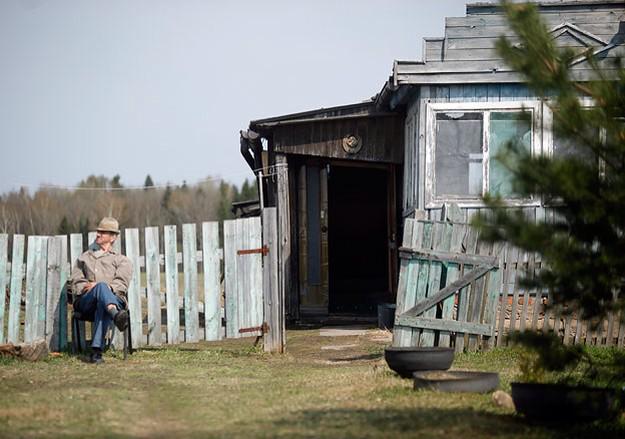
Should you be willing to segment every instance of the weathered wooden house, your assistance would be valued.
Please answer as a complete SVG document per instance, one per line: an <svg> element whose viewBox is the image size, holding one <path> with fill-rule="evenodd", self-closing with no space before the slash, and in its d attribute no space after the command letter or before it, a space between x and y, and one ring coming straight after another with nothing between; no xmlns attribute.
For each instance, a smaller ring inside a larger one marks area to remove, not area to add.
<svg viewBox="0 0 625 439"><path fill-rule="evenodd" d="M264 202L278 207L281 278L287 316L292 319L341 313L356 314L373 313L378 302L393 302L397 273L397 250L403 219L419 215L438 220L445 203L456 203L466 221L483 206L480 197L487 192L502 194L509 203L540 219L549 213L539 198L519 199L512 193L508 171L493 158L510 139L520 139L533 154L568 154L575 148L554 136L550 108L525 86L518 74L507 67L494 48L499 35L515 38L496 2L467 4L466 17L447 17L443 37L425 38L422 61L395 61L392 75L372 101L252 121L242 140L242 150L253 150L256 162L249 158L250 166L266 170ZM612 0L536 1L557 46L573 48L581 54L572 67L578 80L591 80L592 71L583 54L590 49L606 72L613 68L612 60L623 53L625 34L625 3ZM264 149L266 161L259 160Z"/></svg>

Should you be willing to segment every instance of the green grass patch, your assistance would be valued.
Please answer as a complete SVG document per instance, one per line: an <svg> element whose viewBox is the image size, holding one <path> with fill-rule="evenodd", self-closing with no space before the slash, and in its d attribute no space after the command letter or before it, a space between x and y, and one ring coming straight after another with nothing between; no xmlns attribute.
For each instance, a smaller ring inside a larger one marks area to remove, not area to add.
<svg viewBox="0 0 625 439"><path fill-rule="evenodd" d="M288 354L271 356L252 346L252 338L139 350L124 362L119 354L106 353L104 365L95 366L81 362L79 358L66 354L37 363L0 359L0 437L99 437L284 438L386 438L393 437L456 438L507 437L518 438L585 437L599 433L603 438L624 437L625 427L622 419L609 424L549 427L529 424L522 418L493 404L490 395L452 394L412 390L412 382L398 377L388 369L383 359L384 342L379 340L380 330L359 337L320 337L318 330L288 331ZM487 352L457 355L454 365L456 369L491 370L501 372L503 390L509 390L509 383L518 372L516 364L519 351L505 348Z"/></svg>

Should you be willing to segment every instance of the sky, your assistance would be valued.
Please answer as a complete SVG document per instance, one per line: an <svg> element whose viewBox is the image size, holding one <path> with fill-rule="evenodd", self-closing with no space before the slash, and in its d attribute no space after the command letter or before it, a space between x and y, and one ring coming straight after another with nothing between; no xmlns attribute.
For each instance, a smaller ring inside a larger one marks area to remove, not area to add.
<svg viewBox="0 0 625 439"><path fill-rule="evenodd" d="M247 128L250 120L363 101L378 93L391 73L394 59L421 59L422 38L443 36L445 16L465 16L465 0L318 0L314 1L102 0L0 0L0 194L24 186L33 192L42 184L72 187L90 174L112 176L119 174L125 186L141 186L149 173L156 184L192 184L208 177L239 184L246 178L254 177L239 153L239 130Z"/></svg>

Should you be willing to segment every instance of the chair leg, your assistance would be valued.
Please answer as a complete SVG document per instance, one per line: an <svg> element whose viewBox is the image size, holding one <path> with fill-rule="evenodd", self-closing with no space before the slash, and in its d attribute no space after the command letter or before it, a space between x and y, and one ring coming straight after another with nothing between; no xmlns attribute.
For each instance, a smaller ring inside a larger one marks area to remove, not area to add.
<svg viewBox="0 0 625 439"><path fill-rule="evenodd" d="M125 348L125 354L126 356L126 352L130 354L134 353L133 352L132 336L131 325L130 320L129 322L125 332L125 343L126 341Z"/></svg>
<svg viewBox="0 0 625 439"><path fill-rule="evenodd" d="M81 341L81 335L79 321L73 315L72 317L72 349L74 354L82 353L82 349L80 339Z"/></svg>
<svg viewBox="0 0 625 439"><path fill-rule="evenodd" d="M127 359L128 351L128 343L129 331L127 327L126 329L123 333L123 338L124 336L123 343L123 359L125 360Z"/></svg>

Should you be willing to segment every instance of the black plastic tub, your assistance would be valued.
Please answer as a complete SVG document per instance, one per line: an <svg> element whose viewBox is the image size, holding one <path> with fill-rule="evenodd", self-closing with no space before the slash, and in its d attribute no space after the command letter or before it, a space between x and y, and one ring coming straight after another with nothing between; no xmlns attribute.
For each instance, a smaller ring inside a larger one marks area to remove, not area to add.
<svg viewBox="0 0 625 439"><path fill-rule="evenodd" d="M495 390L499 385L499 374L494 372L468 371L418 371L413 373L414 385L414 390L425 389L434 390L444 392L462 392L485 393Z"/></svg>
<svg viewBox="0 0 625 439"><path fill-rule="evenodd" d="M530 419L546 422L586 422L601 419L609 419L615 417L619 411L619 393L616 389L541 383L525 383L513 382L511 384L513 401L517 412Z"/></svg>
<svg viewBox="0 0 625 439"><path fill-rule="evenodd" d="M448 370L452 363L454 358L454 349L442 347L387 347L385 350L385 359L389 367L401 376L405 378L412 378L413 372L427 370Z"/></svg>

